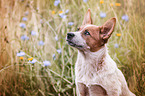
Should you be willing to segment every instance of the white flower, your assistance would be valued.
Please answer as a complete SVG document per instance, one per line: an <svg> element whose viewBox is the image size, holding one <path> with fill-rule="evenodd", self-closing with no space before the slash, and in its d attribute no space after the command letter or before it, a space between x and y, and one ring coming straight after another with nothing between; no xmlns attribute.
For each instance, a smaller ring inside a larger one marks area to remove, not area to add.
<svg viewBox="0 0 145 96"><path fill-rule="evenodd" d="M50 66L51 64L51 62L49 61L43 61L44 66Z"/></svg>
<svg viewBox="0 0 145 96"><path fill-rule="evenodd" d="M56 36L55 35L55 40L58 41L58 37Z"/></svg>
<svg viewBox="0 0 145 96"><path fill-rule="evenodd" d="M54 2L54 6L58 6L58 5L60 2L60 0L55 0Z"/></svg>
<svg viewBox="0 0 145 96"><path fill-rule="evenodd" d="M44 42L43 41L39 41L38 45L43 46L44 44Z"/></svg>
<svg viewBox="0 0 145 96"><path fill-rule="evenodd" d="M106 17L106 13L102 12L101 11L100 16L101 18L105 18Z"/></svg>
<svg viewBox="0 0 145 96"><path fill-rule="evenodd" d="M25 52L24 52L20 51L22 52L17 53L17 56L25 56Z"/></svg>
<svg viewBox="0 0 145 96"><path fill-rule="evenodd" d="M31 33L32 36L35 36L37 33L36 32L32 30Z"/></svg>
<svg viewBox="0 0 145 96"><path fill-rule="evenodd" d="M69 22L68 25L72 26L73 24L74 26L74 22Z"/></svg>
<svg viewBox="0 0 145 96"><path fill-rule="evenodd" d="M23 40L29 40L29 37L26 35L22 35L21 38Z"/></svg>
<svg viewBox="0 0 145 96"><path fill-rule="evenodd" d="M115 44L114 45L115 48L119 48L119 46L117 43Z"/></svg>
<svg viewBox="0 0 145 96"><path fill-rule="evenodd" d="M26 24L22 23L21 22L19 26L22 28L26 28Z"/></svg>
<svg viewBox="0 0 145 96"><path fill-rule="evenodd" d="M37 62L37 60L35 59L34 59L31 61L28 62L33 64Z"/></svg>
<svg viewBox="0 0 145 96"><path fill-rule="evenodd" d="M63 13L60 13L59 16L64 19L66 19L67 16Z"/></svg>
<svg viewBox="0 0 145 96"><path fill-rule="evenodd" d="M68 9L64 12L67 13L69 12L69 9Z"/></svg>
<svg viewBox="0 0 145 96"><path fill-rule="evenodd" d="M57 52L60 54L61 53L61 49L57 49Z"/></svg>
<svg viewBox="0 0 145 96"><path fill-rule="evenodd" d="M122 20L125 20L126 22L130 20L129 19L128 15L123 15L122 18Z"/></svg>
<svg viewBox="0 0 145 96"><path fill-rule="evenodd" d="M27 21L27 18L25 17L22 18L23 21Z"/></svg>
<svg viewBox="0 0 145 96"><path fill-rule="evenodd" d="M83 2L87 3L88 0L83 0Z"/></svg>
<svg viewBox="0 0 145 96"><path fill-rule="evenodd" d="M54 54L52 56L54 61L55 59L56 61L56 55Z"/></svg>

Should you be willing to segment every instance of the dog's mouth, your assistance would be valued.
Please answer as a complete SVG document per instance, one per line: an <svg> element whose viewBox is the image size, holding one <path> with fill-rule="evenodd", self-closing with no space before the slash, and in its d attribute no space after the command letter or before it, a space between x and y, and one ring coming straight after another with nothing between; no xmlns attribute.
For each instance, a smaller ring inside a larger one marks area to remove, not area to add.
<svg viewBox="0 0 145 96"><path fill-rule="evenodd" d="M82 48L83 46L75 44L75 43L69 40L66 40L70 46L77 47L78 48Z"/></svg>

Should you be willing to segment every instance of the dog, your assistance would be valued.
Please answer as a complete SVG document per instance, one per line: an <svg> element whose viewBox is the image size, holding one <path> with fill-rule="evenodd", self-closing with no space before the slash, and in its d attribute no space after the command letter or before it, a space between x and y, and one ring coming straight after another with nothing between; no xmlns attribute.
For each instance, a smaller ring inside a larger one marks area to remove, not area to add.
<svg viewBox="0 0 145 96"><path fill-rule="evenodd" d="M111 58L108 53L106 44L111 35L112 34L115 27L116 22L116 18L112 18L105 22L102 26L98 26L94 25L93 24L91 17L91 12L89 8L86 14L85 14L83 22L81 27L78 28L76 32L68 32L67 35L66 40L70 46L74 47L78 49L78 54L76 63L75 68L75 77L76 75L75 81L76 85L77 93L78 96L135 96L129 89L126 82L125 78L121 71L118 69L116 63Z"/></svg>

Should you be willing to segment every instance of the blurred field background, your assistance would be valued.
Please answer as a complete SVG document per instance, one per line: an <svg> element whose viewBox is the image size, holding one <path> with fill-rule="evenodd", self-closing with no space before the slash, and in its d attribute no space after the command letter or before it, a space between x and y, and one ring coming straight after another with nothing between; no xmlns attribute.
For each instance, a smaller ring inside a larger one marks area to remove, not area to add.
<svg viewBox="0 0 145 96"><path fill-rule="evenodd" d="M133 92L138 96L145 96L145 30L145 4L144 0L90 0L25 0L0 0L0 96L76 96L75 85L74 68L77 54L77 50L74 49L67 45L65 38L67 32L74 31L82 24L83 18L88 8L91 8L92 13L92 17L94 24L100 26L107 20L113 17L117 17L117 22L115 30L112 36L109 41L108 46L110 55L116 62L118 67L124 74L130 89Z"/></svg>

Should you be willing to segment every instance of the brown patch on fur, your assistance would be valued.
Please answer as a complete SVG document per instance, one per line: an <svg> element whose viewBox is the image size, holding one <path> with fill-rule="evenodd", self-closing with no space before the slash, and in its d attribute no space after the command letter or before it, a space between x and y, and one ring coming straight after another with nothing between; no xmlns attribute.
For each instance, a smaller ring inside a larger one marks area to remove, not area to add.
<svg viewBox="0 0 145 96"><path fill-rule="evenodd" d="M85 84L81 83L76 83L78 84L79 96L89 96L88 88Z"/></svg>
<svg viewBox="0 0 145 96"><path fill-rule="evenodd" d="M105 43L107 43L108 40L113 32L116 22L116 19L114 18L112 18L110 19L103 24L103 26L96 26L94 25L86 27L88 25L90 24L88 24L84 25L79 28L79 30L82 30L82 34L81 32L83 38L85 39L87 44L90 48L90 51L94 52L97 51L103 47ZM91 35L85 35L84 33L86 29L90 34Z"/></svg>
<svg viewBox="0 0 145 96"><path fill-rule="evenodd" d="M91 96L108 96L106 91L102 86L98 85L91 85L89 88L89 94L91 94Z"/></svg>
<svg viewBox="0 0 145 96"><path fill-rule="evenodd" d="M95 26L89 26L84 29L81 34L82 34L82 36L86 41L87 45L90 47L90 51L94 52L97 51L102 48L104 44L104 40L101 38L100 33L100 29L101 31L100 27L93 25ZM86 29L90 34L91 35L85 35L84 33ZM80 30L84 28L86 26L82 26L81 28L80 26Z"/></svg>

